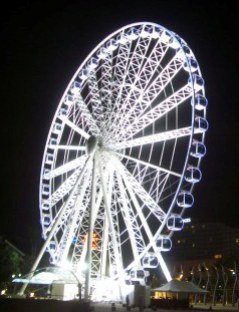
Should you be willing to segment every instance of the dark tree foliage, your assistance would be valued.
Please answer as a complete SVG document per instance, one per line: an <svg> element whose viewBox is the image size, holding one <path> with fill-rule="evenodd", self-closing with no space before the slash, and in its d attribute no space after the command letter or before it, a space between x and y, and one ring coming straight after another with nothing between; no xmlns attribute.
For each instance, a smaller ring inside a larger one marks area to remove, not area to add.
<svg viewBox="0 0 239 312"><path fill-rule="evenodd" d="M1 239L0 240L0 285L2 285L10 281L12 277L13 274L17 275L20 274L23 266L24 262L23 256L15 250L11 246L7 244L5 240Z"/></svg>

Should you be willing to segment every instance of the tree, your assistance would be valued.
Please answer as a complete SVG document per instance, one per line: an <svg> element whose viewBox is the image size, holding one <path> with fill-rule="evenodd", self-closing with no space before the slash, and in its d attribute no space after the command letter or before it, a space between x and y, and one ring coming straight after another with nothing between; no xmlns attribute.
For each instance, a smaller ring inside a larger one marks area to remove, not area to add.
<svg viewBox="0 0 239 312"><path fill-rule="evenodd" d="M18 252L17 248L16 248L7 241L2 238L0 238L0 284L1 286L6 284L6 283L10 282L13 274L17 275L21 273L22 266L24 263L24 256L20 251Z"/></svg>

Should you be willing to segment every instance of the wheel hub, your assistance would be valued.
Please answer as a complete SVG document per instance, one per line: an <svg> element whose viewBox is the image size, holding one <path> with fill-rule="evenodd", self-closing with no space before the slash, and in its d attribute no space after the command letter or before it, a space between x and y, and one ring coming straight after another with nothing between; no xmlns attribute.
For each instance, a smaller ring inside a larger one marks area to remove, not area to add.
<svg viewBox="0 0 239 312"><path fill-rule="evenodd" d="M92 135L88 140L86 144L86 148L87 152L89 155L95 152L97 148L100 149L102 148L102 139L99 137L95 137L97 136Z"/></svg>

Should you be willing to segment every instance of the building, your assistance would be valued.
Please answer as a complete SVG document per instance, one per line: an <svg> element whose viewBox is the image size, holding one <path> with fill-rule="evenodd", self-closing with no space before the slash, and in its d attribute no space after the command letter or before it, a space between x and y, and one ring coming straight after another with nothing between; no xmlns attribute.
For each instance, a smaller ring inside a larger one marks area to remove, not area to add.
<svg viewBox="0 0 239 312"><path fill-rule="evenodd" d="M226 225L222 223L197 223L193 224L187 224L183 230L174 234L172 238L173 245L171 253L172 253L174 259L181 260L196 260L211 259L216 260L224 259L231 256L239 255L239 228L233 228Z"/></svg>

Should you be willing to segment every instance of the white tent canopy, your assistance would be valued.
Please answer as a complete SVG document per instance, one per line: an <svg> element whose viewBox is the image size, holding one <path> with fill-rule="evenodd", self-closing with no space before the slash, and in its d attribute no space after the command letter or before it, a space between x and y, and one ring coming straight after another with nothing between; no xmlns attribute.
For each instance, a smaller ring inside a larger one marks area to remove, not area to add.
<svg viewBox="0 0 239 312"><path fill-rule="evenodd" d="M171 280L171 281L164 285L160 287L152 289L152 291L156 292L159 291L157 292L180 293L206 293L207 291L202 289L196 285L191 282L180 281L176 280Z"/></svg>
<svg viewBox="0 0 239 312"><path fill-rule="evenodd" d="M73 283L78 284L78 281L76 277L71 271L56 267L47 267L34 272L34 274L28 273L30 274L28 274L22 278L15 278L12 282L19 283L39 284L43 284L48 285L54 283L52 282L56 282Z"/></svg>

